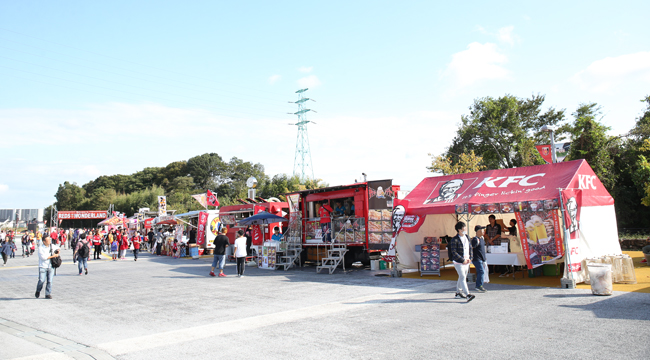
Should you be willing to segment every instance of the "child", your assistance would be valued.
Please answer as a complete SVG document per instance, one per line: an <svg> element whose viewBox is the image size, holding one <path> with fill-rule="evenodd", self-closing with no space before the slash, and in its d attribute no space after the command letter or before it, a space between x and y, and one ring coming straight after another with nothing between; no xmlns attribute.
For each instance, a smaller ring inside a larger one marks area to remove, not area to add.
<svg viewBox="0 0 650 360"><path fill-rule="evenodd" d="M113 261L115 261L117 260L118 250L118 243L117 238L113 237L112 240L113 240L111 244L111 253Z"/></svg>
<svg viewBox="0 0 650 360"><path fill-rule="evenodd" d="M180 257L179 254L178 240L175 239L173 245L172 252L173 250L173 258L178 258Z"/></svg>

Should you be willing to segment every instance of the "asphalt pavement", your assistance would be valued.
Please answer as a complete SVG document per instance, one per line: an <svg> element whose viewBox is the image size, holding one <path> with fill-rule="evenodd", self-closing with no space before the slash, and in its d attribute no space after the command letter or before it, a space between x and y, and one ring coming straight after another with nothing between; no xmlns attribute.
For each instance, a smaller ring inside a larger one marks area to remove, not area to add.
<svg viewBox="0 0 650 360"><path fill-rule="evenodd" d="M89 262L89 274L79 276L68 249L64 254L64 262L53 281L52 300L34 297L38 270L36 257L9 259L7 267L0 267L0 359L279 359L410 359L441 358L538 359L556 357L602 359L646 359L650 353L650 294L617 292L607 297L593 296L590 291L487 284L488 293L478 293L471 303L453 298L455 282L385 277L384 272L358 268L345 272L317 274L314 265L282 272L247 267L244 278L235 277L235 264L226 262L226 278L209 277L211 259L175 259L142 253L137 263L129 250L127 260L113 261L107 256Z"/></svg>

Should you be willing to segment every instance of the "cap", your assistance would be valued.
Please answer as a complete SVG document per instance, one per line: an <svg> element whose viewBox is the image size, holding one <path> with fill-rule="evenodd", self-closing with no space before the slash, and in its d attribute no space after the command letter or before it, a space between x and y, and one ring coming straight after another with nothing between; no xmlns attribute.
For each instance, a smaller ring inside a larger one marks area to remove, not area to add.
<svg viewBox="0 0 650 360"><path fill-rule="evenodd" d="M486 228L485 226L477 225L476 225L474 229L474 231L476 231L481 230Z"/></svg>

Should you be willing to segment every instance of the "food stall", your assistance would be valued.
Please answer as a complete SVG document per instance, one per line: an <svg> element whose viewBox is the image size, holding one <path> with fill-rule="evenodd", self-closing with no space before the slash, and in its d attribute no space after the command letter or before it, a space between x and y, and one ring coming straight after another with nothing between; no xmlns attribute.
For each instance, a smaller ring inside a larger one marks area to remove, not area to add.
<svg viewBox="0 0 650 360"><path fill-rule="evenodd" d="M586 271L583 264L584 258L622 254L619 243L613 199L585 160L576 160L562 163L425 178L408 196L395 202L406 208L402 229L396 240L396 248L401 266L427 271L430 264L422 262L422 255L415 249L428 237L450 238L456 234L454 227L458 221L466 222L470 238L473 234L475 225L487 225L489 216L494 215L502 229L502 246L490 248L486 263L493 265L525 266L532 270L550 264L565 263L565 273L578 282L584 281ZM506 226L513 219L517 220L518 236L508 233ZM440 247L440 259L448 259L447 251Z"/></svg>
<svg viewBox="0 0 650 360"><path fill-rule="evenodd" d="M391 221L393 202L400 187L392 184L392 180L383 180L369 181L317 189L305 190L286 194L290 205L290 224L300 223L300 229L291 229L288 235L300 237L304 251L301 254L302 260L318 261L327 256L328 246L332 244L341 244L346 246L344 258L344 265L349 268L355 261L360 261L366 265L370 264L371 255L379 255L388 249L392 238L392 225ZM333 210L330 215L331 223L329 227L330 239L323 232L329 229L321 224L320 208L327 203Z"/></svg>

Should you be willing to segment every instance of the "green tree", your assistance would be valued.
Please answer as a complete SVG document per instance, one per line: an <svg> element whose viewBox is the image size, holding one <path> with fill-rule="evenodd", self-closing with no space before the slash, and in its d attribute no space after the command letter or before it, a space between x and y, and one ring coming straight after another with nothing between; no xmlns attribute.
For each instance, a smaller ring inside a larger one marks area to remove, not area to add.
<svg viewBox="0 0 650 360"><path fill-rule="evenodd" d="M509 95L498 98L487 97L476 99L470 108L470 114L461 116L461 123L456 135L443 157L451 159L452 165L459 161L453 154L466 154L472 151L481 156L487 169L509 168L540 164L545 163L534 147L535 143L548 142L548 135L539 130L544 125L556 125L564 119L564 110L557 110L550 108L546 111L542 112L542 106L545 99L544 95L535 95L528 99L522 99ZM562 134L558 133L558 141Z"/></svg>
<svg viewBox="0 0 650 360"><path fill-rule="evenodd" d="M611 154L615 151L616 139L606 135L610 128L602 124L597 118L601 113L601 108L595 103L581 104L573 114L574 120L573 124L568 128L572 136L572 141L568 156L569 160L584 159L588 162L605 187L611 192L616 181L616 175L614 171L614 161Z"/></svg>
<svg viewBox="0 0 650 360"><path fill-rule="evenodd" d="M60 184L57 191L55 195L57 209L61 211L66 211L77 210L81 209L83 203L85 199L85 190L81 187L80 187L75 183L70 183L66 180L63 185Z"/></svg>
<svg viewBox="0 0 650 360"><path fill-rule="evenodd" d="M228 173L228 166L217 153L207 153L189 159L187 162L187 172L193 179L198 188L204 190L217 188L223 184L229 182Z"/></svg>
<svg viewBox="0 0 650 360"><path fill-rule="evenodd" d="M480 171L484 169L483 160L481 156L476 156L472 149L469 153L455 154L446 157L427 154L432 157L432 164L426 168L431 172L436 173L442 173L443 175L460 174ZM457 161L452 161L452 156L457 156Z"/></svg>

